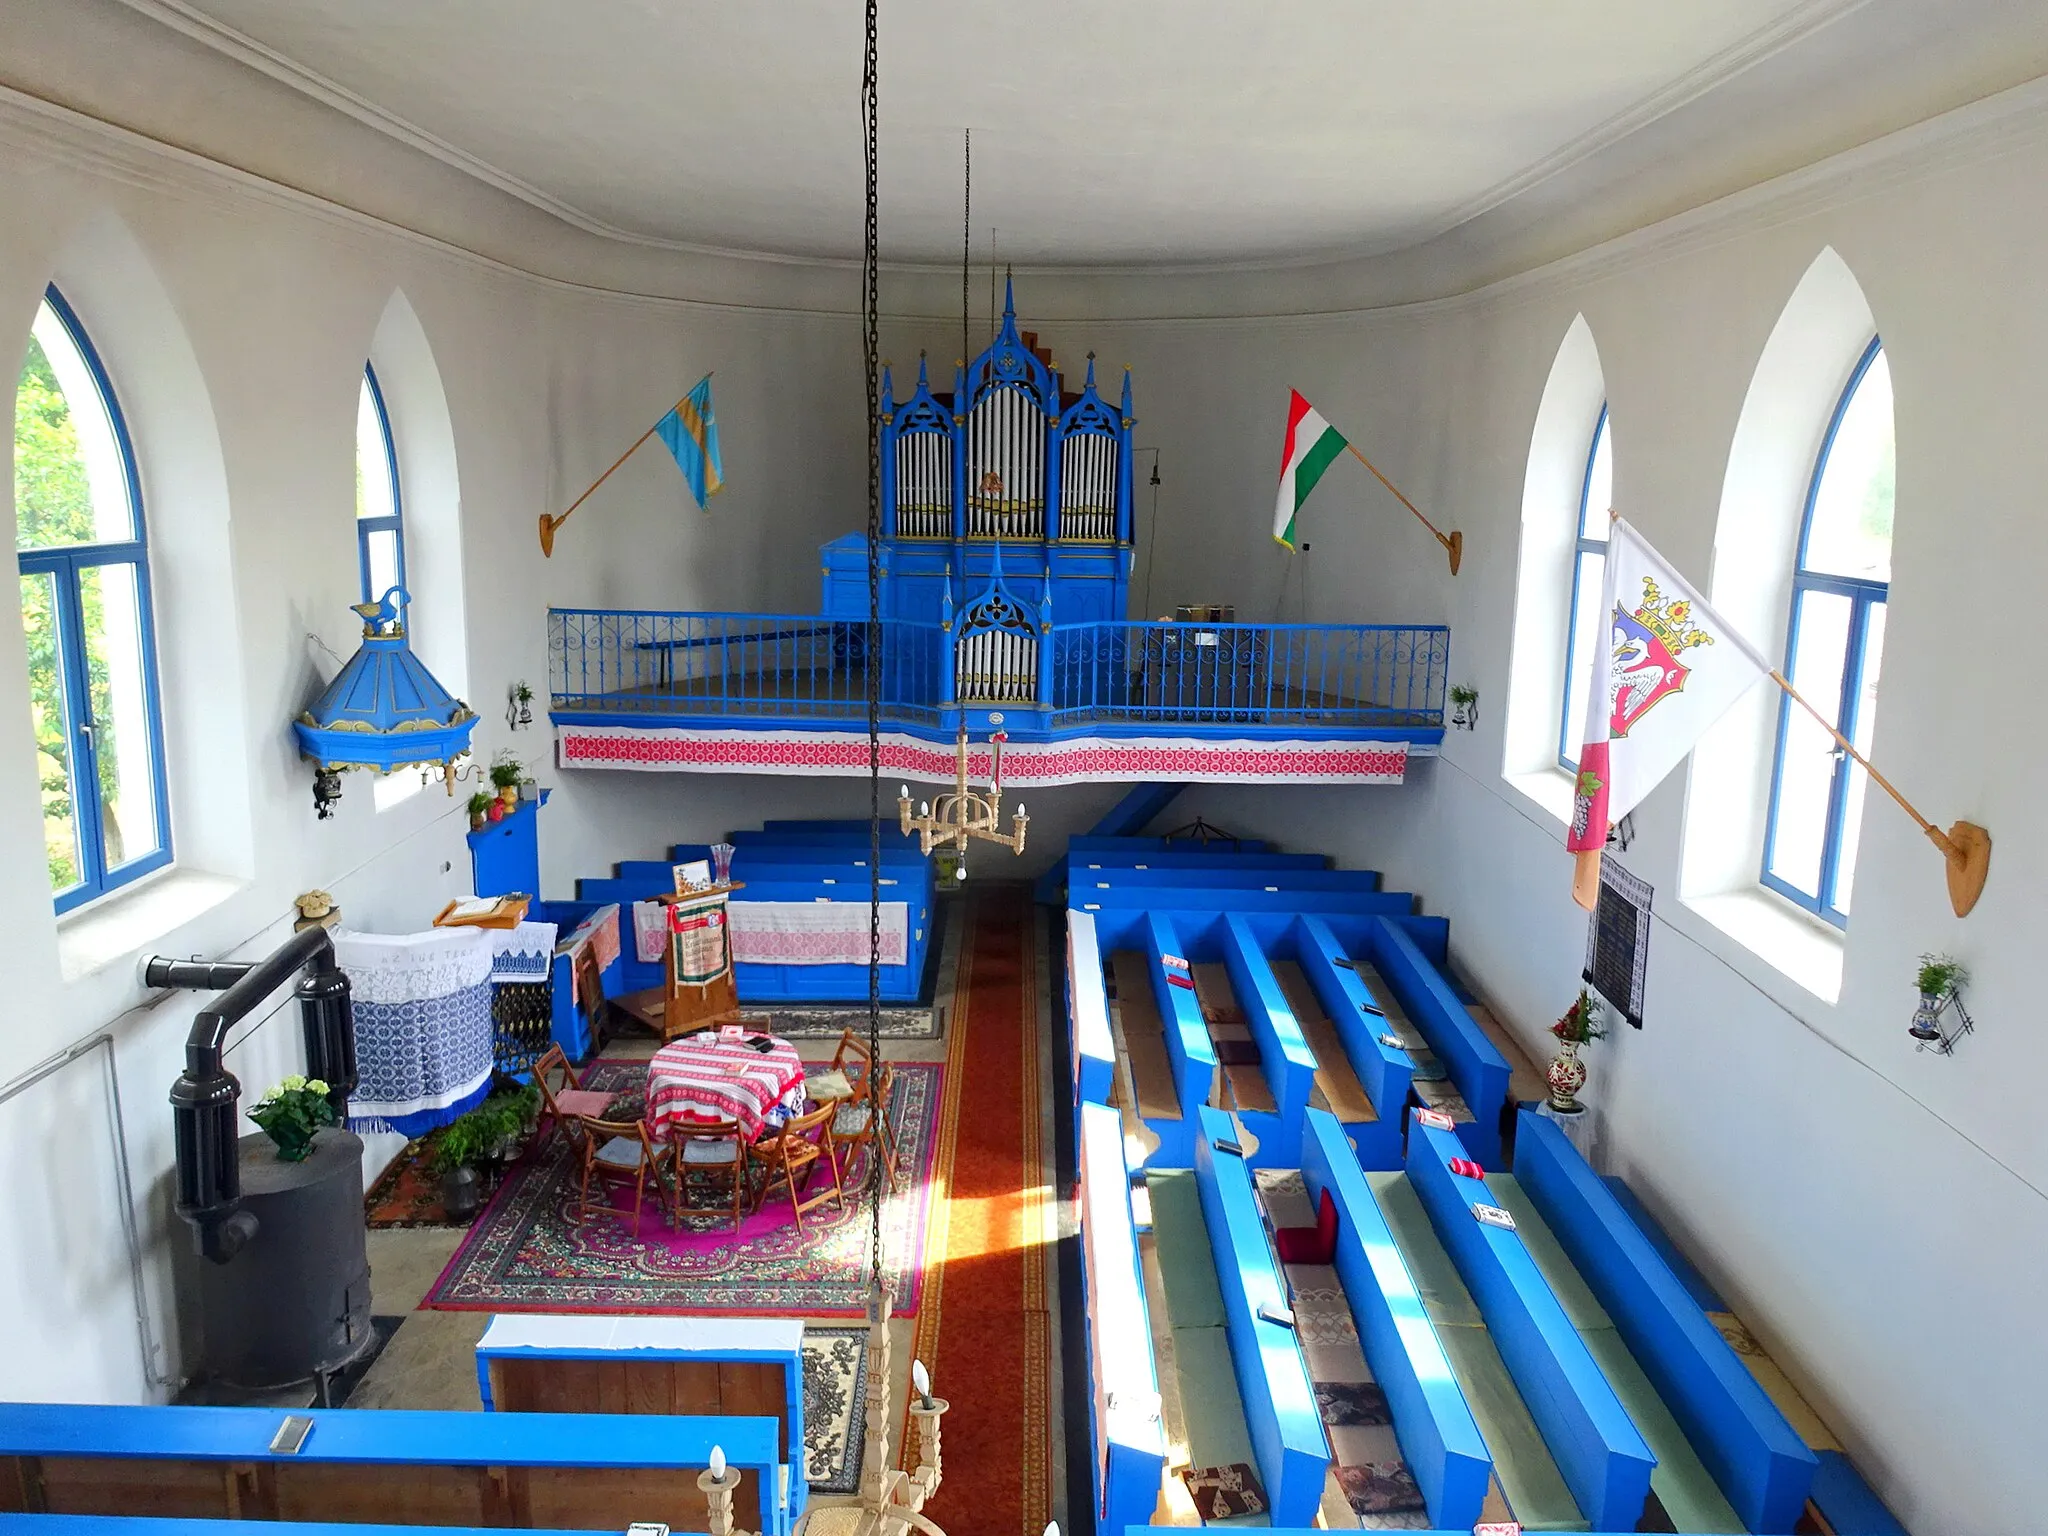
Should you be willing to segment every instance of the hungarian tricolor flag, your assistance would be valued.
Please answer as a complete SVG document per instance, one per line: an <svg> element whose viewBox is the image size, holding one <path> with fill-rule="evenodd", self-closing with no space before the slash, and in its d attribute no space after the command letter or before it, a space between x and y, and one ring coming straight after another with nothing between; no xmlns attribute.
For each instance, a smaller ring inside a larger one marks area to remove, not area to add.
<svg viewBox="0 0 2048 1536"><path fill-rule="evenodd" d="M1317 484L1331 461L1346 449L1348 443L1297 391L1291 393L1273 533L1275 540L1290 549L1294 549L1294 525L1299 510Z"/></svg>

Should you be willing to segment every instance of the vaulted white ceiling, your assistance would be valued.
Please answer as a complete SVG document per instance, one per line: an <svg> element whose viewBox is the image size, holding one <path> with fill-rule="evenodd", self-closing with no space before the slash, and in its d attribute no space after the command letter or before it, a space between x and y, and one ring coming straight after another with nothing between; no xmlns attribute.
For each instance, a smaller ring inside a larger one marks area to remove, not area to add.
<svg viewBox="0 0 2048 1536"><path fill-rule="evenodd" d="M1731 127L1697 106L1753 71L1794 110L1803 75L1782 62L1803 49L1814 71L1853 69L1869 50L1832 45L1907 5L1854 0L1213 0L881 0L881 189L885 256L898 262L957 262L961 247L961 131L974 130L974 252L1028 265L1188 265L1365 255L1417 245L1504 207L1682 113L1695 140ZM643 243L809 258L852 255L859 235L858 0L127 0L145 10L590 230ZM1914 4L1954 26L2048 9L2004 0ZM2026 19L2027 46L2040 52L2040 24Z"/></svg>

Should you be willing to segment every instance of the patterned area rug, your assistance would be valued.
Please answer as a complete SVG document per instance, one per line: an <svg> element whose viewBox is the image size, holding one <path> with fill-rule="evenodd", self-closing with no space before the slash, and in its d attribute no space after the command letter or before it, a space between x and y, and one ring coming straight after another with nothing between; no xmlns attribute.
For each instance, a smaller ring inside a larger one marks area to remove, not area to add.
<svg viewBox="0 0 2048 1536"><path fill-rule="evenodd" d="M768 1314L788 1316L863 1316L871 1279L866 1188L848 1191L843 1212L827 1204L807 1213L799 1236L785 1199L770 1199L734 1233L723 1214L685 1213L681 1230L671 1229L651 1197L634 1232L631 1190L613 1190L613 1213L578 1222L575 1209L579 1169L563 1138L552 1137L513 1168L423 1302L424 1308L454 1310ZM938 1064L898 1063L892 1112L908 1182L884 1208L885 1261L897 1280L897 1316L914 1315L922 1293L925 1243L931 1208L931 1172L944 1071ZM623 1093L644 1081L645 1063L601 1059L585 1069L583 1086ZM865 1156L849 1172L864 1186Z"/></svg>
<svg viewBox="0 0 2048 1536"><path fill-rule="evenodd" d="M768 1020L771 1033L789 1039L837 1039L848 1027L864 1038L868 1027L866 1007L766 1007L742 1004L742 1011L748 1018ZM943 1034L945 1009L941 1006L919 1007L885 1007L880 1010L880 1034L883 1039L910 1040L937 1039Z"/></svg>
<svg viewBox="0 0 2048 1536"><path fill-rule="evenodd" d="M806 1477L811 1493L849 1494L857 1492L863 1455L861 1412L866 1382L865 1327L806 1326L803 1341L805 1455Z"/></svg>

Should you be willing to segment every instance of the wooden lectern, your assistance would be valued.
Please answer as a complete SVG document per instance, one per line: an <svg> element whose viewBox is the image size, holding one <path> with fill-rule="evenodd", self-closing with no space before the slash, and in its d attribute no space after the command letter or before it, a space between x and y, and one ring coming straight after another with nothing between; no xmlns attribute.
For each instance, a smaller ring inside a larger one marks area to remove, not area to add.
<svg viewBox="0 0 2048 1536"><path fill-rule="evenodd" d="M703 941L691 941L691 934L702 929L676 930L672 920L665 948L663 985L621 997L616 1001L667 1040L708 1024L739 1016L739 1010L731 954L730 927L727 900L731 892L744 888L744 882L728 882L681 893L656 895L653 899L670 908L717 904L708 926L717 928L716 970L702 962ZM685 958L694 951L698 959Z"/></svg>

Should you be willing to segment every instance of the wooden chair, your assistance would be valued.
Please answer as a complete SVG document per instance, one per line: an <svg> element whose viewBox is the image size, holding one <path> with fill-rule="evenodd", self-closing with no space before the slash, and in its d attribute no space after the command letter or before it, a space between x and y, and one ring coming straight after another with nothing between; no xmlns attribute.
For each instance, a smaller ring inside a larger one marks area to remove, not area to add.
<svg viewBox="0 0 2048 1536"><path fill-rule="evenodd" d="M894 1065L885 1061L873 1078L873 1094L863 1091L854 1098L832 1105L835 1113L827 1138L836 1173L844 1180L854 1150L866 1145L883 1159L892 1192L896 1189L898 1177L898 1146L890 1112L894 1091ZM841 1162L842 1149L846 1150L849 1162Z"/></svg>
<svg viewBox="0 0 2048 1536"><path fill-rule="evenodd" d="M714 1124L674 1123L669 1132L677 1190L678 1211L712 1208L691 1206L689 1195L693 1183L719 1192L721 1209L729 1201L734 1233L739 1232L753 1184L752 1163L737 1122L727 1121Z"/></svg>
<svg viewBox="0 0 2048 1536"><path fill-rule="evenodd" d="M544 1103L535 1138L537 1143L550 1129L563 1125L571 1117L591 1118L601 1116L614 1096L608 1092L581 1088L578 1078L559 1045L551 1045L534 1065L534 1080Z"/></svg>
<svg viewBox="0 0 2048 1536"><path fill-rule="evenodd" d="M863 1097L873 1069L873 1062L866 1042L850 1028L843 1031L831 1064L832 1068L842 1073L852 1088L856 1099Z"/></svg>
<svg viewBox="0 0 2048 1536"><path fill-rule="evenodd" d="M591 1187L594 1179L600 1186L632 1182L634 1189L633 1234L638 1238L645 1191L650 1176L672 1226L675 1196L664 1164L669 1153L653 1143L645 1121L610 1121L575 1115L567 1121L580 1154L581 1168L578 1208L578 1222L586 1220L592 1208ZM600 1209L611 1211L608 1201Z"/></svg>
<svg viewBox="0 0 2048 1536"><path fill-rule="evenodd" d="M767 1170L763 1201L779 1176L789 1196L798 1233L803 1233L802 1213L830 1199L843 1211L846 1204L836 1162L829 1154L830 1123L840 1106L828 1104L787 1121L778 1135L752 1144L748 1149L749 1158ZM800 1173L807 1189L821 1161L832 1172L832 1185L804 1195L799 1186Z"/></svg>

